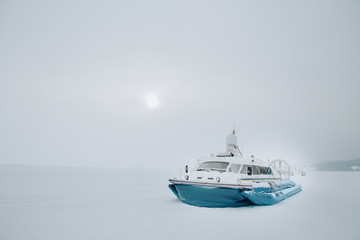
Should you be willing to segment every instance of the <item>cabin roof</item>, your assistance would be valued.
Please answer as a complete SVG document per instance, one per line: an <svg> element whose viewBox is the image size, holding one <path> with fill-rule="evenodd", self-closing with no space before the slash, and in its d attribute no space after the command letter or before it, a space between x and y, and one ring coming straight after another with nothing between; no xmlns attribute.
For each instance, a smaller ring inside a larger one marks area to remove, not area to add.
<svg viewBox="0 0 360 240"><path fill-rule="evenodd" d="M254 157L236 157L238 156L230 157L219 157L213 156L215 157L206 157L198 159L198 162L209 162L214 161L214 162L218 161L223 162L227 162L239 164L246 164L264 166L268 166L268 162Z"/></svg>

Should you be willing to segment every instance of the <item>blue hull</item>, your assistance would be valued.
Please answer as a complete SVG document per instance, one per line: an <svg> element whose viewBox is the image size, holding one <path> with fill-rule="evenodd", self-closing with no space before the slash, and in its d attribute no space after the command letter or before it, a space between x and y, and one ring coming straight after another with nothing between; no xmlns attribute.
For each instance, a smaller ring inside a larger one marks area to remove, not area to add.
<svg viewBox="0 0 360 240"><path fill-rule="evenodd" d="M258 205L264 206L265 205L271 205L277 203L286 199L300 192L302 189L301 185L295 185L292 187L281 190L275 191L276 192L260 191L256 191L256 189L253 191L244 191L242 194L252 202L253 204Z"/></svg>
<svg viewBox="0 0 360 240"><path fill-rule="evenodd" d="M237 189L217 187L197 186L192 185L174 184L170 184L169 187L176 196L183 202L187 204L202 207L219 207L217 208L226 207L239 207L251 205L251 203L246 197L241 194L243 190Z"/></svg>
<svg viewBox="0 0 360 240"><path fill-rule="evenodd" d="M293 181L288 180L279 184L273 185L272 188L255 188L251 190L246 190L230 188L218 187L203 186L180 184L170 184L169 187L174 194L183 202L187 204L202 207L239 207L251 205L271 205L279 202L301 191L302 190L301 185L296 185Z"/></svg>

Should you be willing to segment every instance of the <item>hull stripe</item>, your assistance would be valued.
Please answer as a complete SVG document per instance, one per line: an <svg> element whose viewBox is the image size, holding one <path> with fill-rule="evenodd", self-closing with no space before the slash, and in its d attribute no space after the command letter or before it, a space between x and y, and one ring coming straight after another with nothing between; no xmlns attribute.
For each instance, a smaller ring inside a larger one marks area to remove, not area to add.
<svg viewBox="0 0 360 240"><path fill-rule="evenodd" d="M281 178L240 178L242 179L237 179L237 181L245 181L260 180L281 180Z"/></svg>

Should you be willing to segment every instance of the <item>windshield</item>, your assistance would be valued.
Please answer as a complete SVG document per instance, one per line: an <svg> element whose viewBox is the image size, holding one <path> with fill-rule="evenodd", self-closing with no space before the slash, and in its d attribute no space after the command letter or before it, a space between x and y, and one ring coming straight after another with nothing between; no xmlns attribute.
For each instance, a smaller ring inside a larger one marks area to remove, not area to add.
<svg viewBox="0 0 360 240"><path fill-rule="evenodd" d="M229 164L229 162L205 162L201 164L197 170L198 171L206 171L213 170L223 172L225 172L227 167Z"/></svg>

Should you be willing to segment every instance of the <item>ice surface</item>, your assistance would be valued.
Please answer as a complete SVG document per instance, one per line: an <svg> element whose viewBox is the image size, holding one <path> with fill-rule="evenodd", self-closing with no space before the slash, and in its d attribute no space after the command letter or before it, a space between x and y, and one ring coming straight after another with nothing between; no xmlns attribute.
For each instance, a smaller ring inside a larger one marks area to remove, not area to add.
<svg viewBox="0 0 360 240"><path fill-rule="evenodd" d="M360 172L308 172L308 176L296 179L303 185L303 192L273 206L215 209L194 207L181 203L168 188L168 179L174 175L166 171L154 170L143 170L50 167L0 165L0 240L33 240L132 239L294 239L359 239L358 224L360 220Z"/></svg>

